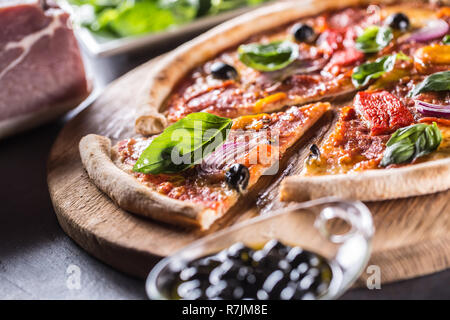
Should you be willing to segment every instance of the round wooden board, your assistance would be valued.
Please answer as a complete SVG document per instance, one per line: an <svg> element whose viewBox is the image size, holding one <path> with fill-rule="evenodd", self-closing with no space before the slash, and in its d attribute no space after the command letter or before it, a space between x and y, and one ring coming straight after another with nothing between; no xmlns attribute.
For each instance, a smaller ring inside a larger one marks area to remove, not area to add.
<svg viewBox="0 0 450 320"><path fill-rule="evenodd" d="M48 184L51 197L59 223L68 235L82 247L96 257L117 269L143 278L161 257L168 255L204 235L194 230L179 229L138 217L119 208L90 181L81 163L78 148L80 138L89 133L105 135L116 141L134 135L134 106L147 97L145 84L152 70L153 60L130 72L110 85L95 102L70 121L60 133L51 151L48 162ZM450 267L450 191L432 195L367 204L372 212L376 228L376 234L373 240L373 252L370 263L380 266L383 283L431 273ZM283 205L278 200L278 188L281 178L275 177L264 177L257 187L244 202L239 202L234 209L234 215L227 224L235 223L258 214L270 214L270 211ZM282 174L292 174L300 170L309 144L319 139L330 127L330 117L325 117L297 145L282 165L287 168ZM360 285L368 275L362 274Z"/></svg>

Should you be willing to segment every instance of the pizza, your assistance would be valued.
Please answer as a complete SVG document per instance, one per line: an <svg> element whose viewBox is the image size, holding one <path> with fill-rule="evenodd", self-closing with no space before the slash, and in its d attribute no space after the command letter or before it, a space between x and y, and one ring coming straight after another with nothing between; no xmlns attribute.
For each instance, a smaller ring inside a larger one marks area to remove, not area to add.
<svg viewBox="0 0 450 320"><path fill-rule="evenodd" d="M206 229L224 217L264 174L277 174L282 170L277 165L288 149L295 149L297 142L327 111L336 115L328 133L311 146L301 171L282 178L280 193L281 201L299 201L328 196L374 201L421 195L450 189L450 8L444 2L412 1L379 1L345 0L339 2L319 0L312 2L281 3L243 15L212 30L173 51L160 60L149 76L147 100L138 105L135 129L140 136L119 141L113 147L110 138L90 134L80 141L80 152L83 163L92 181L125 210L177 225L193 225Z"/></svg>
<svg viewBox="0 0 450 320"><path fill-rule="evenodd" d="M177 130L184 130L196 122L202 124L215 121L221 124L228 123L224 128L230 131L220 146L202 158L200 162L190 161L178 164L184 168L180 170L172 161L167 166L161 161L151 162L152 155L163 143L162 152L170 148L165 143L165 136L169 131L155 137L141 137L122 140L112 147L109 138L97 135L89 135L80 140L80 151L82 160L92 180L124 209L160 220L174 224L198 226L202 229L208 229L212 223L224 216L227 212L238 200L240 196L248 192L265 172L275 166L288 149L326 112L330 109L329 103L317 103L301 107L294 106L283 112L245 116L232 119L215 117L207 113L193 113L184 118L183 128L168 127L172 135L177 135ZM210 138L206 130L200 140L209 142ZM181 131L179 135L187 136L188 133Z"/></svg>

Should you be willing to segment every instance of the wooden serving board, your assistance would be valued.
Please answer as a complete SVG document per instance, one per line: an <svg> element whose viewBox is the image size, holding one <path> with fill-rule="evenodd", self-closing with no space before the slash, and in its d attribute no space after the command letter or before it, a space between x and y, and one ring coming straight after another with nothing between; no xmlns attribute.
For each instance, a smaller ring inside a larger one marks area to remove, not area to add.
<svg viewBox="0 0 450 320"><path fill-rule="evenodd" d="M59 223L66 233L83 248L104 262L124 272L141 277L146 276L154 263L204 235L195 230L179 229L139 217L124 211L118 207L90 181L81 163L78 148L79 139L90 132L110 137L114 142L120 139L134 136L134 106L146 98L145 82L152 70L153 60L130 72L110 85L95 102L70 121L60 133L51 151L48 162L48 184L51 197ZM373 242L373 252L370 263L380 266L383 283L409 278L434 272L450 267L450 191L431 195L383 202L367 203L373 214L376 232ZM230 219L222 225L235 223L259 214L270 214L271 210L283 206L278 200L279 176L264 176L247 198L236 205ZM291 150L281 165L285 169L281 175L299 172L309 145L330 129L330 118L334 115L328 114L300 141ZM363 274L361 280L369 275Z"/></svg>

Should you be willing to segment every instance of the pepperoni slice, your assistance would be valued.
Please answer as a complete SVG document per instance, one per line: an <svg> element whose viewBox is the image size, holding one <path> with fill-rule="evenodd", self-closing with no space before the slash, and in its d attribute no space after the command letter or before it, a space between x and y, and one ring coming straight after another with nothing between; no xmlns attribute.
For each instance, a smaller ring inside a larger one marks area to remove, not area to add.
<svg viewBox="0 0 450 320"><path fill-rule="evenodd" d="M356 109L368 125L371 130L371 135L376 135L389 134L402 127L409 125L414 122L413 114L405 107L397 97L386 91L377 91L369 92L360 92L356 95L354 103Z"/></svg>
<svg viewBox="0 0 450 320"><path fill-rule="evenodd" d="M352 47L347 49L335 52L327 65L324 69L335 74L339 73L340 69L345 66L354 65L358 62L362 61L364 58L364 54L360 51Z"/></svg>
<svg viewBox="0 0 450 320"><path fill-rule="evenodd" d="M326 31L322 33L319 37L317 41L319 48L324 51L323 52L327 54L331 54L342 47L342 43L344 39L343 33L331 30L326 30Z"/></svg>

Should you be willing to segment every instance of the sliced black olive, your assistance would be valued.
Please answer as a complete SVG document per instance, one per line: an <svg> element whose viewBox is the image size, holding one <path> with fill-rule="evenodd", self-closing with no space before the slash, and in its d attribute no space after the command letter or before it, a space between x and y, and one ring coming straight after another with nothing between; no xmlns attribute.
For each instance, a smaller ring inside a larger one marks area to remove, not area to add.
<svg viewBox="0 0 450 320"><path fill-rule="evenodd" d="M410 23L409 19L405 14L401 13L396 13L387 17L385 21L385 24L395 29L402 31L409 29L410 25Z"/></svg>
<svg viewBox="0 0 450 320"><path fill-rule="evenodd" d="M239 192L241 193L242 192L247 188L250 176L250 175L249 171L247 167L241 164L235 164L230 167L230 169L226 172L225 177L225 179L227 183L231 188L235 189Z"/></svg>
<svg viewBox="0 0 450 320"><path fill-rule="evenodd" d="M226 80L233 79L237 78L238 74L235 68L232 66L222 62L216 62L211 65L211 73L214 78L222 80Z"/></svg>
<svg viewBox="0 0 450 320"><path fill-rule="evenodd" d="M320 150L316 144L312 144L310 147L310 153L308 157L308 161L310 159L319 159L321 154L320 155Z"/></svg>
<svg viewBox="0 0 450 320"><path fill-rule="evenodd" d="M295 39L299 42L310 42L314 41L315 37L315 33L312 27L306 24L300 23L293 26L291 31L294 36Z"/></svg>

